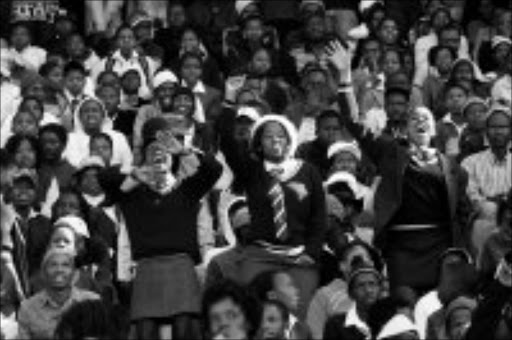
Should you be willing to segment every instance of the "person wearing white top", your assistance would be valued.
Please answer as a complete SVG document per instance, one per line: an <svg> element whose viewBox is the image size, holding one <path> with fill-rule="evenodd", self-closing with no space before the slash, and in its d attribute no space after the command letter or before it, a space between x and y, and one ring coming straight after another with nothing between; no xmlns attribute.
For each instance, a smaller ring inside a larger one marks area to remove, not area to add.
<svg viewBox="0 0 512 340"><path fill-rule="evenodd" d="M120 165L123 173L130 171L133 163L133 155L126 138L124 135L112 129L111 122L107 119L106 111L102 102L95 98L91 97L87 97L79 105L75 111L74 120L74 131L69 134L68 142L62 157L68 160L70 164L76 167L80 164L83 159L89 156L91 134L102 132L107 134L112 138L113 148L112 165Z"/></svg>
<svg viewBox="0 0 512 340"><path fill-rule="evenodd" d="M38 71L42 64L46 62L47 53L44 49L31 45L31 33L27 25L19 23L14 26L11 36L11 41L12 47L9 49L14 65L30 71Z"/></svg>

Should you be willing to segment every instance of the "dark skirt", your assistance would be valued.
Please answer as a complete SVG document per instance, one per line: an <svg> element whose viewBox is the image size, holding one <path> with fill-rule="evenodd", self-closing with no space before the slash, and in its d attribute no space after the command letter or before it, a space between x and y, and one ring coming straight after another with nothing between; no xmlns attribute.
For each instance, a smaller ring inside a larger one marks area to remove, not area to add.
<svg viewBox="0 0 512 340"><path fill-rule="evenodd" d="M439 274L439 260L442 253L450 247L451 243L451 236L448 228L438 228L434 229L409 231L392 231L388 233L387 244L384 254L387 265L391 289L401 286L408 286L414 289L420 293L435 288L438 282Z"/></svg>
<svg viewBox="0 0 512 340"><path fill-rule="evenodd" d="M200 312L200 302L201 294L200 285L196 273L193 260L187 255L183 254L168 256L163 256L152 258L143 259L138 262L136 275L133 284L131 307L131 319L136 320L148 318L171 318L174 316L185 313L191 313L196 314Z"/></svg>

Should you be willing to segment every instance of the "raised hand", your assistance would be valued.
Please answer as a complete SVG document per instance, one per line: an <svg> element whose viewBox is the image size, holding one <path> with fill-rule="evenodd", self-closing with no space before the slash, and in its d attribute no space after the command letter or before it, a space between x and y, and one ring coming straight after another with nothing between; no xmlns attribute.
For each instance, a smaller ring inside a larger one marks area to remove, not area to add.
<svg viewBox="0 0 512 340"><path fill-rule="evenodd" d="M163 145L166 149L166 151L173 155L184 153L185 149L182 143L175 138L171 131L159 131L156 136L157 141Z"/></svg>
<svg viewBox="0 0 512 340"><path fill-rule="evenodd" d="M328 61L330 61L332 65L336 67L339 72L347 71L350 67L350 55L347 49L341 45L341 44L338 40L334 40L329 43L325 48L325 52L327 56Z"/></svg>

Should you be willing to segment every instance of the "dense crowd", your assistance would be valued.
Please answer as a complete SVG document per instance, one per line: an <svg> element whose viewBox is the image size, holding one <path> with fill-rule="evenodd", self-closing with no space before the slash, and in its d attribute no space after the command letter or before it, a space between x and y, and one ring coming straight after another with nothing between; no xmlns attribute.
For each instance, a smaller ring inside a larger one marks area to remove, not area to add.
<svg viewBox="0 0 512 340"><path fill-rule="evenodd" d="M211 0L203 1L83 0L4 0L0 1L1 69L0 109L1 339L334 339L338 340L401 339L512 339L512 40L511 2L502 0Z"/></svg>

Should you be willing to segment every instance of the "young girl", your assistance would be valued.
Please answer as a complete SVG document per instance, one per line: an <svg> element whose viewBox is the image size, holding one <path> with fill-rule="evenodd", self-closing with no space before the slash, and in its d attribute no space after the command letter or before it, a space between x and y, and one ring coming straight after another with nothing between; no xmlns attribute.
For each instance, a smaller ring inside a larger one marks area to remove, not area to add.
<svg viewBox="0 0 512 340"><path fill-rule="evenodd" d="M38 135L39 127L38 121L35 116L31 113L27 111L18 111L15 115L12 120L12 125L8 123L4 124L1 128L0 139L0 146L4 147L7 141L10 137L14 135L31 136L35 137Z"/></svg>
<svg viewBox="0 0 512 340"><path fill-rule="evenodd" d="M18 135L13 135L8 141L5 148L8 153L13 159L16 166L21 169L29 169L34 170L38 167L39 163L39 150L37 140L35 137Z"/></svg>

